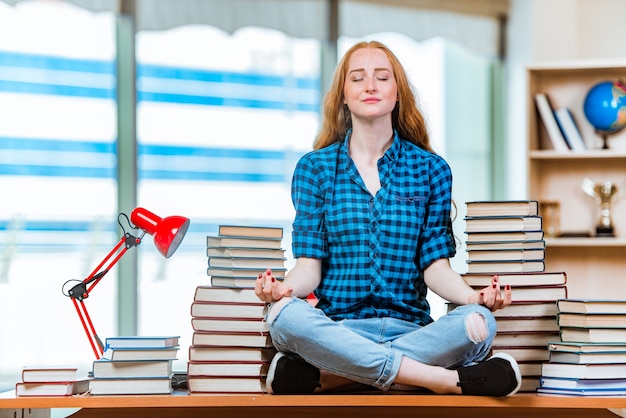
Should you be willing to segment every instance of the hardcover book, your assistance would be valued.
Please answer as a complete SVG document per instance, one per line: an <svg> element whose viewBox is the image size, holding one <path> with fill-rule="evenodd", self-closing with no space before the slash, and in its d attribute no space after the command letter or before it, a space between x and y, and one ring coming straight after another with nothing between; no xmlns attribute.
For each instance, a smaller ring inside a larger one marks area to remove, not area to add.
<svg viewBox="0 0 626 418"><path fill-rule="evenodd" d="M626 314L626 300L598 299L563 299L556 302L560 312L569 313L592 314Z"/></svg>
<svg viewBox="0 0 626 418"><path fill-rule="evenodd" d="M92 374L94 378L110 378L114 377L123 378L128 378L141 377L145 378L170 377L173 373L171 360L117 361L113 361L106 359L93 361L92 370Z"/></svg>
<svg viewBox="0 0 626 418"><path fill-rule="evenodd" d="M211 318L191 317L191 324L194 331L211 332L241 332L260 333L268 331L268 323L261 319L246 319L238 320L226 317L220 318Z"/></svg>
<svg viewBox="0 0 626 418"><path fill-rule="evenodd" d="M226 317L236 319L255 319L264 318L269 305L259 300L259 303L253 304L246 304L222 302L218 303L206 302L193 302L191 305L191 315L195 317L216 318L222 318Z"/></svg>
<svg viewBox="0 0 626 418"><path fill-rule="evenodd" d="M77 395L85 393L89 390L89 385L90 381L87 379L83 379L67 382L20 382L16 383L15 390L16 396L66 396Z"/></svg>
<svg viewBox="0 0 626 418"><path fill-rule="evenodd" d="M250 248L244 247L240 248L234 247L222 247L219 246L215 247L207 247L207 257L227 257L250 258L265 258L285 260L285 250L281 248L276 249L270 248Z"/></svg>
<svg viewBox="0 0 626 418"><path fill-rule="evenodd" d="M475 232L495 232L518 231L535 231L542 230L542 217L538 216L502 216L498 217L465 217L466 232L470 233Z"/></svg>
<svg viewBox="0 0 626 418"><path fill-rule="evenodd" d="M561 326L560 331L561 341L566 342L577 342L600 343L626 343L626 328L571 328Z"/></svg>
<svg viewBox="0 0 626 418"><path fill-rule="evenodd" d="M467 235L466 243L498 242L510 242L531 241L544 240L544 230L538 230L536 231L515 231L493 232L478 232L464 231Z"/></svg>
<svg viewBox="0 0 626 418"><path fill-rule="evenodd" d="M231 346L196 346L189 346L189 361L202 362L212 361L239 362L270 362L277 351L274 347L267 347L263 346L259 347Z"/></svg>
<svg viewBox="0 0 626 418"><path fill-rule="evenodd" d="M194 347L215 346L227 346L250 347L272 347L273 345L271 337L268 332L241 333L229 332L205 332L195 331L192 335L192 344Z"/></svg>
<svg viewBox="0 0 626 418"><path fill-rule="evenodd" d="M172 392L171 377L165 378L117 378L93 379L89 381L89 390L92 395L135 395L158 394L169 394Z"/></svg>
<svg viewBox="0 0 626 418"><path fill-rule="evenodd" d="M257 377L220 377L198 376L189 376L188 381L189 393L266 393L265 381L261 376Z"/></svg>
<svg viewBox="0 0 626 418"><path fill-rule="evenodd" d="M469 262L478 261L486 261L490 262L503 261L509 262L522 261L542 261L545 256L545 250L541 249L501 249L479 250L473 250L467 249L467 259Z"/></svg>
<svg viewBox="0 0 626 418"><path fill-rule="evenodd" d="M265 303L265 302L260 301L252 289L238 288L216 287L212 286L201 285L196 288L194 295L194 302L215 302L238 303L254 304Z"/></svg>
<svg viewBox="0 0 626 418"><path fill-rule="evenodd" d="M105 341L105 348L156 348L179 347L179 336L118 336L116 337L108 337Z"/></svg>
<svg viewBox="0 0 626 418"><path fill-rule="evenodd" d="M531 261L475 261L467 260L467 273L490 273L494 274L507 273L522 273L543 272L545 269L545 263L543 260Z"/></svg>
<svg viewBox="0 0 626 418"><path fill-rule="evenodd" d="M506 285L526 287L552 285L562 285L567 283L567 276L565 272L549 272L543 271L541 272L515 273L504 273L498 274L500 285ZM485 287L491 285L493 278L493 274L485 273L466 273L461 275L466 283L473 287Z"/></svg>
<svg viewBox="0 0 626 418"><path fill-rule="evenodd" d="M282 243L282 238L270 238L248 237L211 236L207 236L207 249L216 247L245 248L281 249Z"/></svg>
<svg viewBox="0 0 626 418"><path fill-rule="evenodd" d="M258 226L236 225L218 225L218 235L221 236L246 237L271 238L283 239L283 228L279 227Z"/></svg>
<svg viewBox="0 0 626 418"><path fill-rule="evenodd" d="M116 349L108 347L103 353L102 358L114 361L118 361L122 360L126 361L133 360L176 360L178 355L179 347L169 348L138 348Z"/></svg>
<svg viewBox="0 0 626 418"><path fill-rule="evenodd" d="M25 366L21 372L22 382L29 383L48 382L69 382L77 380L77 376L78 368L72 367L37 367Z"/></svg>
<svg viewBox="0 0 626 418"><path fill-rule="evenodd" d="M194 361L190 361L188 364L188 377L199 376L230 377L240 376L243 377L253 377L266 376L269 368L269 362L251 362L235 361L231 362L223 361L206 361L202 362Z"/></svg>
<svg viewBox="0 0 626 418"><path fill-rule="evenodd" d="M539 215L538 210L538 200L482 200L480 201L472 201L466 202L466 214L468 217L491 216L535 216Z"/></svg>

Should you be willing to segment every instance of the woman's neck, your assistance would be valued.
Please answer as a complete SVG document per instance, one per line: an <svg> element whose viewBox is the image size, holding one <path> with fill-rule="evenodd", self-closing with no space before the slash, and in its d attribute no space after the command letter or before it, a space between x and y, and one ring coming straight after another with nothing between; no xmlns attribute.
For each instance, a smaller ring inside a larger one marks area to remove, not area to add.
<svg viewBox="0 0 626 418"><path fill-rule="evenodd" d="M389 148L393 141L394 133L390 126L385 129L381 129L380 131L372 130L365 131L357 130L352 132L349 146L350 154L353 159L358 159L363 161L376 162L380 159Z"/></svg>

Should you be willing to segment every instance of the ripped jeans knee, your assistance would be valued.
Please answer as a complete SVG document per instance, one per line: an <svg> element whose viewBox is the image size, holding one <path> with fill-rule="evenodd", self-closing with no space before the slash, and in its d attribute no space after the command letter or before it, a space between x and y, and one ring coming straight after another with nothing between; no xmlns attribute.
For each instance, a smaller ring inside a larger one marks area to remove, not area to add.
<svg viewBox="0 0 626 418"><path fill-rule="evenodd" d="M466 333L468 337L474 344L478 344L484 342L488 338L489 334L487 325L485 317L481 314L477 312L473 312L466 316L465 321L465 327Z"/></svg>

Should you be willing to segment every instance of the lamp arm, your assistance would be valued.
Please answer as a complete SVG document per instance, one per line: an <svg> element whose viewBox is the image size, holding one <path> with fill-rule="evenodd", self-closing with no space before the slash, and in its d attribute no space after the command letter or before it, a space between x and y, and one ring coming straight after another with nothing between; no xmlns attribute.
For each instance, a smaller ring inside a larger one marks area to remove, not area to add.
<svg viewBox="0 0 626 418"><path fill-rule="evenodd" d="M90 296L89 295L93 289L100 281L123 256L127 250L140 244L145 232L143 232L138 238L126 232L114 247L100 263L90 274L89 276L68 290L67 295L71 298L84 330L97 359L101 358L104 350L104 346L101 340L98 336L83 300Z"/></svg>

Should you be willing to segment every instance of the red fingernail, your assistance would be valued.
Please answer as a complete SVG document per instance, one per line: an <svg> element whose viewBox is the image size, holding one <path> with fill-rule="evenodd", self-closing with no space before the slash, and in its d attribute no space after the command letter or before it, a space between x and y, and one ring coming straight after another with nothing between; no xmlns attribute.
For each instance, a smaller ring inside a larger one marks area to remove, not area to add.
<svg viewBox="0 0 626 418"><path fill-rule="evenodd" d="M273 274L272 273L271 269L267 269L267 274L269 275Z"/></svg>
<svg viewBox="0 0 626 418"><path fill-rule="evenodd" d="M510 290L511 288L511 286L507 284L505 287L506 290Z"/></svg>
<svg viewBox="0 0 626 418"><path fill-rule="evenodd" d="M261 279L262 278L262 274L259 274L258 277L258 279Z"/></svg>
<svg viewBox="0 0 626 418"><path fill-rule="evenodd" d="M496 289L497 285L495 284L493 284L492 287L494 289Z"/></svg>
<svg viewBox="0 0 626 418"><path fill-rule="evenodd" d="M272 282L275 282L276 281L275 277L272 276L271 279Z"/></svg>

